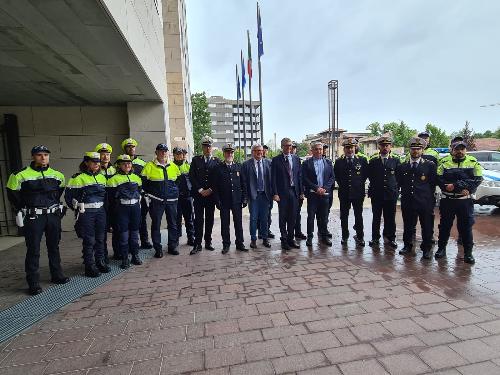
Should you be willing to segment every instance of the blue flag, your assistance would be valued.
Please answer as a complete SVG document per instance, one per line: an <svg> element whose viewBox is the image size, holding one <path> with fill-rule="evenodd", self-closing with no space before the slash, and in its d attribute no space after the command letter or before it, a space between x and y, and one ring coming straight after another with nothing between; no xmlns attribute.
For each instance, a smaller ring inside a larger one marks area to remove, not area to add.
<svg viewBox="0 0 500 375"><path fill-rule="evenodd" d="M237 99L239 100L241 97L240 80L240 78L238 72L238 67L236 63L236 70L237 86Z"/></svg>
<svg viewBox="0 0 500 375"><path fill-rule="evenodd" d="M264 56L264 48L263 43L262 28L261 21L260 8L258 2L257 5L257 27L258 51L258 55L259 59L263 54Z"/></svg>
<svg viewBox="0 0 500 375"><path fill-rule="evenodd" d="M245 88L246 82L245 68L243 55L241 49L241 61L242 79L241 86L243 90Z"/></svg>

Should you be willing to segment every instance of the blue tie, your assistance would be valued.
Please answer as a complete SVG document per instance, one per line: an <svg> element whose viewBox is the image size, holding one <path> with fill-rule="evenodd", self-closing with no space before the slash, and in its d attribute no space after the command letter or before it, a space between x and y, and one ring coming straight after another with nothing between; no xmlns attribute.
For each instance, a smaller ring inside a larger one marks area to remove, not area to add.
<svg viewBox="0 0 500 375"><path fill-rule="evenodd" d="M261 167L261 162L259 159L257 167L257 175L258 191L264 191L264 184L262 172Z"/></svg>

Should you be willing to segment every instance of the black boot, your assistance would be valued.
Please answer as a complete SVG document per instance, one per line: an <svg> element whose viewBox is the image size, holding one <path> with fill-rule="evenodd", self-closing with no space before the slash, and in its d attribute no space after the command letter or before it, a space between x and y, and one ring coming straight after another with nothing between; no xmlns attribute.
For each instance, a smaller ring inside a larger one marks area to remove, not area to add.
<svg viewBox="0 0 500 375"><path fill-rule="evenodd" d="M102 273L109 273L111 269L110 268L108 264L107 265L103 258L102 260L98 260L96 263L97 269Z"/></svg>
<svg viewBox="0 0 500 375"><path fill-rule="evenodd" d="M145 242L141 242L141 246L139 246L143 249L152 249L153 247L153 245L148 241L143 241Z"/></svg>
<svg viewBox="0 0 500 375"><path fill-rule="evenodd" d="M190 246L194 246L194 238L190 237L189 239L188 237L187 245Z"/></svg>
<svg viewBox="0 0 500 375"><path fill-rule="evenodd" d="M28 291L30 295L37 295L41 293L43 291L41 287L38 283L34 283L34 284L29 285L29 287Z"/></svg>
<svg viewBox="0 0 500 375"><path fill-rule="evenodd" d="M472 254L472 248L464 248L464 262L468 264L475 264L475 260Z"/></svg>
<svg viewBox="0 0 500 375"><path fill-rule="evenodd" d="M124 257L123 256L122 261L120 267L120 268L124 269L128 269L130 266L130 261L128 256Z"/></svg>
<svg viewBox="0 0 500 375"><path fill-rule="evenodd" d="M446 257L446 248L444 247L439 247L434 256L436 260L437 259L440 259Z"/></svg>
<svg viewBox="0 0 500 375"><path fill-rule="evenodd" d="M164 255L162 249L159 249L155 250L155 252L154 257L157 258L162 258Z"/></svg>
<svg viewBox="0 0 500 375"><path fill-rule="evenodd" d="M423 250L423 254L422 259L428 260L432 258L432 253L430 249L425 249L427 250Z"/></svg>
<svg viewBox="0 0 500 375"><path fill-rule="evenodd" d="M135 265L142 265L143 263L139 257L138 254L133 254L132 256L131 263Z"/></svg>
<svg viewBox="0 0 500 375"><path fill-rule="evenodd" d="M404 246L399 252L400 255L408 255L412 254L412 246L410 245L404 245Z"/></svg>
<svg viewBox="0 0 500 375"><path fill-rule="evenodd" d="M205 245L205 249L210 251L214 251L216 249L212 246L211 242L206 242Z"/></svg>
<svg viewBox="0 0 500 375"><path fill-rule="evenodd" d="M193 255L201 251L202 249L201 245L194 245L192 251L191 249L190 255Z"/></svg>
<svg viewBox="0 0 500 375"><path fill-rule="evenodd" d="M90 265L85 265L85 276L93 278L99 277L101 274L95 264L88 264Z"/></svg>

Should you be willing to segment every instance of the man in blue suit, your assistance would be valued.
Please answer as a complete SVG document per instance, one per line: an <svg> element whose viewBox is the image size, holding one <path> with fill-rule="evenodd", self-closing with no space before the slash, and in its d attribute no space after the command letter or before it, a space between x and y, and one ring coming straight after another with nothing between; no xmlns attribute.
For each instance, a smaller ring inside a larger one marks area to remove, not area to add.
<svg viewBox="0 0 500 375"><path fill-rule="evenodd" d="M333 245L328 235L327 225L328 223L329 197L333 189L335 179L334 178L333 164L330 160L322 157L323 149L323 144L320 142L313 142L311 148L313 156L307 160L302 165L302 179L305 193L307 200L307 237L306 246L312 246L312 240L314 229L314 220L316 216L318 231L318 238L320 242L328 246Z"/></svg>
<svg viewBox="0 0 500 375"><path fill-rule="evenodd" d="M299 199L303 199L302 188L301 165L299 158L295 155L291 153L292 149L292 140L284 137L281 141L282 154L273 158L271 168L272 182L273 200L278 202L279 214L279 224L281 235L281 248L286 251L292 248L301 248L294 239L294 229Z"/></svg>
<svg viewBox="0 0 500 375"><path fill-rule="evenodd" d="M263 240L263 245L267 248L271 247L269 240L269 228L268 221L269 211L272 200L271 169L271 161L263 157L263 146L257 143L252 146L252 158L246 161L242 165L242 176L247 190L246 194L248 198L248 203L250 215L250 231L251 239L250 248L257 248L256 242L257 238L257 224L259 227L259 235Z"/></svg>

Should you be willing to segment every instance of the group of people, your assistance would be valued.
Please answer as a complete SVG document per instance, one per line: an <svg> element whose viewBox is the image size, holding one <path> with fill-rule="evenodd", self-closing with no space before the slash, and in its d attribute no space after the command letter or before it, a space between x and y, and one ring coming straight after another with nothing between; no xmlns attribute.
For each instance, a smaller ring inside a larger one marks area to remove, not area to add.
<svg viewBox="0 0 500 375"><path fill-rule="evenodd" d="M268 147L255 143L251 149L252 157L240 164L234 160L235 147L228 143L222 148L223 160L214 157L212 151L213 141L208 135L202 138L202 155L194 156L190 164L186 159L187 151L179 147L174 148L172 161L166 144L157 144L154 161L145 162L136 155L137 142L130 137L121 143L124 153L117 157L115 165L111 163L112 147L102 142L91 152L86 152L78 172L66 183L63 175L49 166L50 151L44 146L34 146L31 165L11 174L7 185L8 197L17 212L17 224L24 227L27 250L25 268L30 294L42 293L39 281L40 240L45 232L52 282L62 284L69 281L62 271L59 250L61 221L67 207L60 203L63 192L66 206L75 212L75 231L84 244L82 249L86 277L97 277L110 271L106 234L111 231L113 258L121 260L121 268L142 264L138 254L140 248L154 248L156 258L164 257L160 231L162 217L166 217L168 232L167 253L177 256L183 221L191 256L201 251L203 239L205 250L213 251L212 232L216 207L220 212L222 253L226 254L231 247L230 220L232 215L236 250L246 252L242 220L243 209L248 205L250 216L250 249L258 248L257 240L261 238L263 247L270 248L274 235L270 229L273 204L278 205L281 250L300 248L298 241L304 240L307 247L312 246L316 221L318 242L332 247L332 234L328 229L329 216L336 184L340 203L341 245L346 246L349 238L349 211L354 209L355 246L364 247L363 203L366 195L372 200L372 233L369 246L381 246L381 222L383 216L383 240L388 247L396 249L396 206L399 196L404 227L402 255L412 255L417 221L421 224L423 259L431 259L434 240L434 211L436 186L441 189L439 236L435 259L446 257L446 247L455 216L464 251L464 261L473 265L472 247L473 203L472 196L482 179L482 169L474 157L467 155L465 142L458 136L450 143L450 154L442 159L430 146L430 134L423 132L409 141L410 152L404 160L391 152L392 139L384 135L377 140L379 152L369 158L359 152L358 141L352 137L342 141L343 155L333 162L326 157L326 145L320 142L311 143L311 156L302 162L296 154L297 145L288 138L281 139L281 153L271 159L267 157ZM307 224L306 235L301 231L301 208L307 198ZM151 244L146 223L148 212L151 219ZM365 187L368 180L369 185L367 194Z"/></svg>

